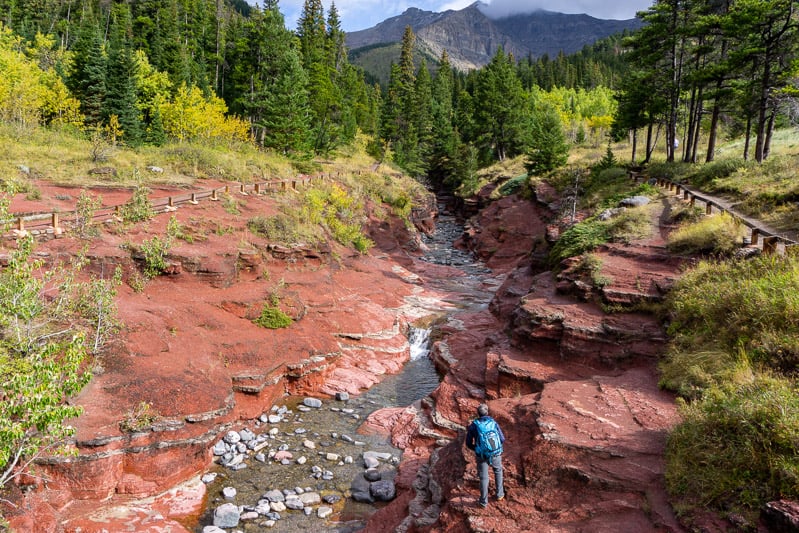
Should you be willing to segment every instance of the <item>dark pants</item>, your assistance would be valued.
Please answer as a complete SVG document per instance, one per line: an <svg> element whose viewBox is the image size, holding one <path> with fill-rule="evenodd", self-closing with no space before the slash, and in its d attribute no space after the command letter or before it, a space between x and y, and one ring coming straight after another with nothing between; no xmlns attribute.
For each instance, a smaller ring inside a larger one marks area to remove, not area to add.
<svg viewBox="0 0 799 533"><path fill-rule="evenodd" d="M496 496L498 499L504 497L503 471L502 464L501 453L491 458L485 458L477 457L477 466L480 483L480 496L479 503L484 506L488 504L489 472L489 464L494 472L496 488Z"/></svg>

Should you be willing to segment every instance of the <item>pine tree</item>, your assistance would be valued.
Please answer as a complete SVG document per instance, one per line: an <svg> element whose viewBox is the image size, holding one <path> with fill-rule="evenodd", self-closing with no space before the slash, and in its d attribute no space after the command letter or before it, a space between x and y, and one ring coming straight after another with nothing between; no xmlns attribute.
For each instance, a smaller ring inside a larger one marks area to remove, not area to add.
<svg viewBox="0 0 799 533"><path fill-rule="evenodd" d="M505 54L501 46L490 63L478 73L477 86L475 94L477 112L475 119L481 136L480 141L482 150L500 161L523 152L522 134L526 128L524 93L511 56Z"/></svg>
<svg viewBox="0 0 799 533"><path fill-rule="evenodd" d="M454 173L454 164L456 153L456 137L453 125L453 75L452 68L449 62L448 54L443 51L438 72L433 81L431 110L432 118L432 140L428 164L428 174L435 184L443 184L446 178Z"/></svg>
<svg viewBox="0 0 799 533"><path fill-rule="evenodd" d="M73 68L67 81L68 87L80 102L81 111L84 116L87 125L98 125L102 120L103 103L106 93L106 59L103 53L104 46L99 26L91 20L85 20L80 29L78 37L73 48Z"/></svg>
<svg viewBox="0 0 799 533"><path fill-rule="evenodd" d="M524 165L530 175L541 175L556 169L564 165L568 159L569 148L557 110L550 105L545 103L537 107L532 123L530 147L527 152L527 161Z"/></svg>
<svg viewBox="0 0 799 533"><path fill-rule="evenodd" d="M250 117L256 141L263 146L289 154L303 154L308 148L309 112L307 87L308 79L302 65L293 35L285 27L284 20L276 5L261 12L254 8L251 14L251 28L249 36L250 50L248 63L252 73L249 93L242 95L244 108Z"/></svg>
<svg viewBox="0 0 799 533"><path fill-rule="evenodd" d="M117 4L113 9L108 52L108 65L106 79L106 86L107 90L102 111L103 119L108 122L112 116L116 116L123 133L124 142L132 146L140 144L143 138L143 128L137 103L136 86L136 65L133 58L130 36L130 12L127 4Z"/></svg>

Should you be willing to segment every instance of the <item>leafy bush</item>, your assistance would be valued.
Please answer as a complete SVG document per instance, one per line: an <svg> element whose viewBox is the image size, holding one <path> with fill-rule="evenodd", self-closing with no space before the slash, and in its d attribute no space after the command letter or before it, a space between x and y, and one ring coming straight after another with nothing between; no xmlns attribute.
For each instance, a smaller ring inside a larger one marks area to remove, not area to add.
<svg viewBox="0 0 799 533"><path fill-rule="evenodd" d="M689 204L680 202L670 210L669 215L669 220L673 223L695 223L704 218L705 214L705 210L703 208L696 206L690 206Z"/></svg>
<svg viewBox="0 0 799 533"><path fill-rule="evenodd" d="M746 227L737 220L725 212L708 217L704 217L697 222L680 227L669 236L667 246L672 253L687 255L714 254L726 256L731 254L741 245L742 239L747 233Z"/></svg>
<svg viewBox="0 0 799 533"><path fill-rule="evenodd" d="M89 382L91 375L87 370L91 344L96 352L100 348L111 325L115 323L113 296L114 289L102 280L92 279L87 283L77 281L77 277L86 262L80 257L68 265L57 265L43 272L43 262L33 259L34 239L30 236L17 241L17 248L10 252L7 265L0 271L0 389L2 396L0 403L0 489L12 479L29 471L30 465L43 454L67 454L75 450L65 446L75 430L64 422L80 415L82 408L68 403L67 399L75 395ZM7 198L0 198L0 219L7 220Z"/></svg>
<svg viewBox="0 0 799 533"><path fill-rule="evenodd" d="M240 207L239 202L234 196L228 193L224 193L221 198L221 203L223 208L228 214L235 215L239 215L241 211L240 212Z"/></svg>
<svg viewBox="0 0 799 533"><path fill-rule="evenodd" d="M259 317L252 322L261 327L271 329L280 329L290 326L293 322L292 318L279 309L268 304L265 304Z"/></svg>
<svg viewBox="0 0 799 533"><path fill-rule="evenodd" d="M619 167L613 167L590 173L579 185L582 192L577 192L582 207L588 209L597 209L617 206L621 199L635 195L639 187L634 187L635 183L629 179L625 170Z"/></svg>
<svg viewBox="0 0 799 533"><path fill-rule="evenodd" d="M147 278L151 279L159 275L166 270L168 265L167 260L168 252L171 245L171 238L168 236L162 240L159 236L155 236L150 239L144 240L139 247L144 257L144 274Z"/></svg>
<svg viewBox="0 0 799 533"><path fill-rule="evenodd" d="M799 456L796 452L796 444L799 440L799 391L793 381L760 374L750 382L742 385L728 385L709 389L700 400L681 406L683 422L673 430L668 439L666 457L666 478L668 490L679 499L679 507L690 516L692 508L715 510L724 515L736 512L755 524L762 505L774 499L799 497Z"/></svg>
<svg viewBox="0 0 799 533"><path fill-rule="evenodd" d="M76 202L75 223L75 230L80 238L88 238L97 236L100 230L92 224L94 212L102 206L102 197L93 197L83 188Z"/></svg>
<svg viewBox="0 0 799 533"><path fill-rule="evenodd" d="M150 189L141 185L136 187L130 200L120 207L119 214L124 223L134 223L149 220L153 218L155 214L152 204L149 199L149 195Z"/></svg>

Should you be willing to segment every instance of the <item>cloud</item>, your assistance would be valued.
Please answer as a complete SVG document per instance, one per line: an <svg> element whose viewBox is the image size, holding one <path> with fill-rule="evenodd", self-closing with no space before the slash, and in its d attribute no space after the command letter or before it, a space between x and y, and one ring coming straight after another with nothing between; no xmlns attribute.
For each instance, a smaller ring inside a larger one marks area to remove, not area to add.
<svg viewBox="0 0 799 533"><path fill-rule="evenodd" d="M604 19L628 19L634 17L637 11L647 9L652 5L654 0L571 0L567 2L563 0L485 0L482 9L485 14L493 18L500 18L516 14L527 13L540 9L564 13L586 13L594 17ZM396 16L413 7L428 11L441 12L449 10L460 10L472 4L475 0L334 0L340 16L342 27L345 31L355 31L371 27L388 18ZM287 27L294 31L305 0L279 0L279 7L285 18ZM331 0L323 0L326 15L330 7Z"/></svg>
<svg viewBox="0 0 799 533"><path fill-rule="evenodd" d="M544 10L556 12L573 14L578 13L585 13L599 19L626 19L633 18L637 11L646 10L653 4L652 0L572 0L568 2L561 0L492 0L481 5L481 11L491 18L501 18L517 14L528 13L538 10Z"/></svg>

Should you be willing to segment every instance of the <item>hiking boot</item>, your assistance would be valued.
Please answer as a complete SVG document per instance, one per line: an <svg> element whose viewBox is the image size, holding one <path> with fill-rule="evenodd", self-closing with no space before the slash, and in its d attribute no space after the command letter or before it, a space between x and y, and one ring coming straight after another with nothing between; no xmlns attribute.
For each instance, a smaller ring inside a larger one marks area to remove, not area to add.
<svg viewBox="0 0 799 533"><path fill-rule="evenodd" d="M487 508L488 504L487 502L478 501L479 504L481 508Z"/></svg>
<svg viewBox="0 0 799 533"><path fill-rule="evenodd" d="M503 501L505 499L505 495L504 495L497 497L497 501Z"/></svg>

